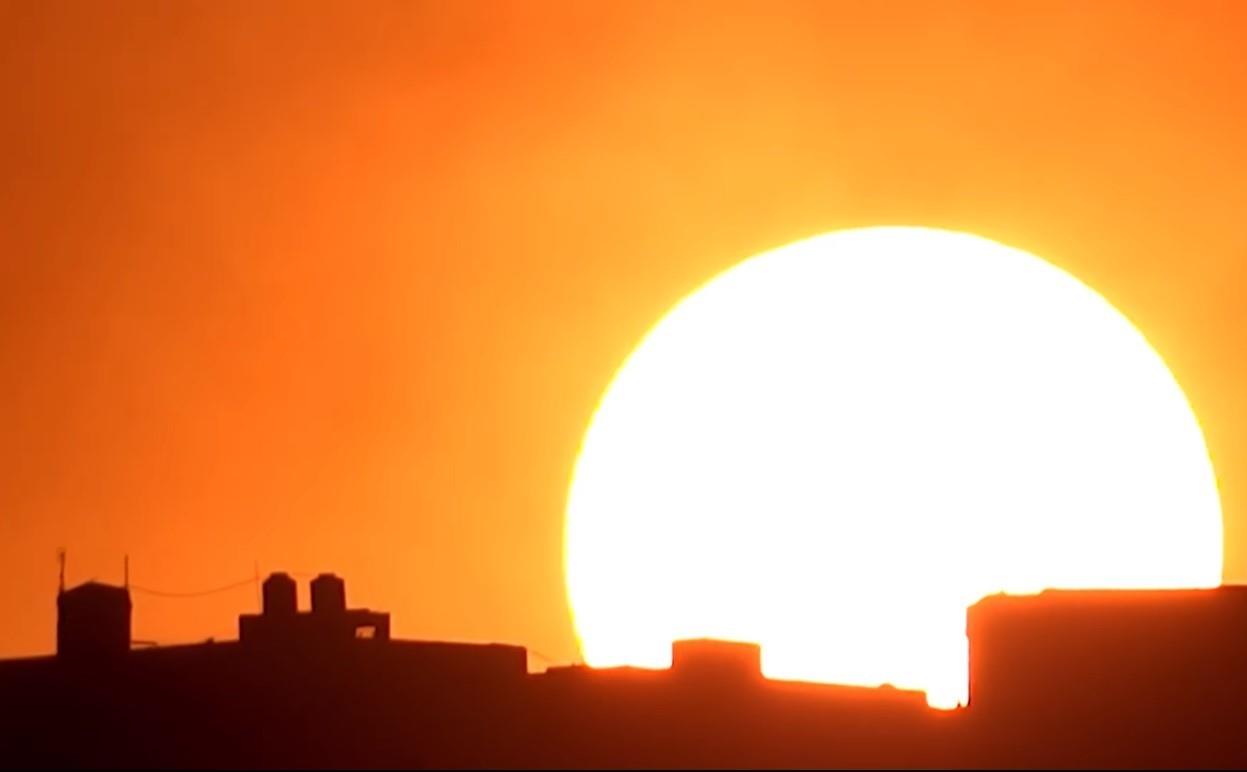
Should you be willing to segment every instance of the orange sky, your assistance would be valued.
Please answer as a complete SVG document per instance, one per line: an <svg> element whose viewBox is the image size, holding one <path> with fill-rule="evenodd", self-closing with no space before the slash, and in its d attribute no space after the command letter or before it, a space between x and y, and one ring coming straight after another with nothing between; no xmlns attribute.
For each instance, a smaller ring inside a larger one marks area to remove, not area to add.
<svg viewBox="0 0 1247 772"><path fill-rule="evenodd" d="M581 434L614 370L648 327L683 294L750 254L836 227L906 223L969 230L1043 255L1095 287L1137 324L1171 365L1204 425L1226 508L1227 580L1247 581L1247 458L1245 273L1247 192L1247 5L1235 2L571 3L116 3L0 2L0 619L0 657L52 650L57 547L69 548L71 580L119 580L127 551L136 585L195 591L276 569L343 573L352 603L393 611L397 636L520 642L561 661L577 656L561 575L565 493ZM237 613L255 608L254 587L194 600L135 599L135 638L174 642L234 636Z"/></svg>

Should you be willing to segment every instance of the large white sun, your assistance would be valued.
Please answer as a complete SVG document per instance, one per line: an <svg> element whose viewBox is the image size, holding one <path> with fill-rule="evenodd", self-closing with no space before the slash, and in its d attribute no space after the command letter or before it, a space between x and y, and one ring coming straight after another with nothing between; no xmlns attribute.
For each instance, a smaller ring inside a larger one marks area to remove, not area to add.
<svg viewBox="0 0 1247 772"><path fill-rule="evenodd" d="M612 381L584 438L569 496L566 537L567 588L584 657L590 665L668 666L672 639L709 636L762 643L764 672L770 677L924 689L932 705L953 706L966 698L965 607L987 593L1078 587L1210 587L1222 580L1222 523L1216 483L1199 425L1179 385L1144 337L1101 296L1038 257L977 236L920 228L866 228L819 236L754 257L721 274L677 305L643 340Z"/></svg>

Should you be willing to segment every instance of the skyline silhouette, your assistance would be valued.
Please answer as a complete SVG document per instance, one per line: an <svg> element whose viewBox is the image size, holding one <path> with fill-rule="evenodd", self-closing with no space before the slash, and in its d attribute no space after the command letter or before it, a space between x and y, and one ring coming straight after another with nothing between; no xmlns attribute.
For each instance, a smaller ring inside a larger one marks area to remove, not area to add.
<svg viewBox="0 0 1247 772"><path fill-rule="evenodd" d="M0 722L3 767L509 767L1056 767L1236 767L1247 763L1241 724L1247 712L1247 668L1238 645L1247 638L1247 587L1231 586L1202 590L1068 590L986 598L968 609L970 702L952 711L929 708L922 693L903 689L772 680L762 676L758 644L710 638L674 641L670 668L556 666L533 673L522 645L396 640L388 635L388 614L348 606L345 582L333 574L318 574L310 584L311 608L299 610L295 581L278 572L264 580L262 612L240 615L238 640L162 647L131 646L128 588L87 582L58 592L58 652L51 656L0 661L0 695L23 707Z"/></svg>
<svg viewBox="0 0 1247 772"><path fill-rule="evenodd" d="M0 369L7 387L0 405L0 585L25 589L0 594L0 657L52 651L56 612L41 596L58 546L70 549L75 577L120 577L119 555L132 554L135 583L176 593L237 581L262 568L333 566L395 617L395 633L418 637L523 640L560 662L578 656L563 567L568 478L596 406L620 364L665 312L708 280L762 250L861 225L908 223L971 233L1026 249L1092 286L1133 322L1175 374L1203 428L1224 508L1224 582L1247 583L1247 420L1241 212L1247 211L1245 4L1215 0L1169 5L1121 2L966 3L731 0L710 13L698 3L418 2L225 4L8 0L2 12L7 66L0 73ZM189 602L134 592L142 639L173 642L231 635L248 586Z"/></svg>

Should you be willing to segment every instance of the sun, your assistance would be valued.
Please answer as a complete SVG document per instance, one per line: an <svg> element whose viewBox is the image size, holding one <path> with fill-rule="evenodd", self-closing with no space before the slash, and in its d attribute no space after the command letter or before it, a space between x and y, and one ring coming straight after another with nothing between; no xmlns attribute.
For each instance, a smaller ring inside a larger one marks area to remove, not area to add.
<svg viewBox="0 0 1247 772"><path fill-rule="evenodd" d="M1027 252L970 234L911 227L835 231L755 256L719 275L678 304L649 332L615 375L585 435L568 494L565 559L569 598L586 663L667 667L675 638L710 636L759 642L768 677L923 689L932 705L953 707L966 697L965 607L986 594L1060 588L1212 587L1222 580L1222 521L1216 481L1199 425L1176 379L1139 331L1101 296L1062 270Z"/></svg>

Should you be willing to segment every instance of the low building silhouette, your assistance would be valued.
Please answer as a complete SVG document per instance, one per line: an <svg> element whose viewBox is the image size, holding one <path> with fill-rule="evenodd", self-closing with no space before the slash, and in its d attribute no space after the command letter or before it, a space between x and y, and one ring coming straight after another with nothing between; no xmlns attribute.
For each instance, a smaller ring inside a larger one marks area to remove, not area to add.
<svg viewBox="0 0 1247 772"><path fill-rule="evenodd" d="M363 609L348 609L346 605L345 582L333 574L321 574L311 581L311 612L299 613L297 603L297 585L289 575L277 572L266 579L262 589L263 606L260 615L244 614L239 617L239 640L244 646L289 649L301 646L320 647L348 642L357 639L388 641L390 637L390 615Z"/></svg>
<svg viewBox="0 0 1247 772"><path fill-rule="evenodd" d="M1016 767L1241 767L1247 764L1247 668L1239 652L1247 633L1247 587L1184 591L1047 592L1032 596L992 596L969 609L970 703L953 712L929 709L922 693L908 690L776 681L763 677L760 646L741 641L695 640L673 642L671 668L592 668L576 665L529 673L525 648L510 645L394 640L388 614L348 607L345 582L331 574L320 574L309 585L310 609L299 610L297 582L287 574L273 574L263 582L261 612L239 617L239 641L131 649L129 590L90 583L58 595L58 649L56 655L0 662L0 764L6 767L492 768L747 767L781 768Z"/></svg>
<svg viewBox="0 0 1247 772"><path fill-rule="evenodd" d="M1081 590L1048 591L1034 596L991 596L968 610L971 712L986 739L981 749L1006 764L1015 757L1047 765L1074 767L1095 763L1117 767L1190 766L1194 758L1204 765L1238 767L1247 762L1247 665L1243 647L1247 640L1247 586L1229 586L1211 590L1163 590L1141 591Z"/></svg>

